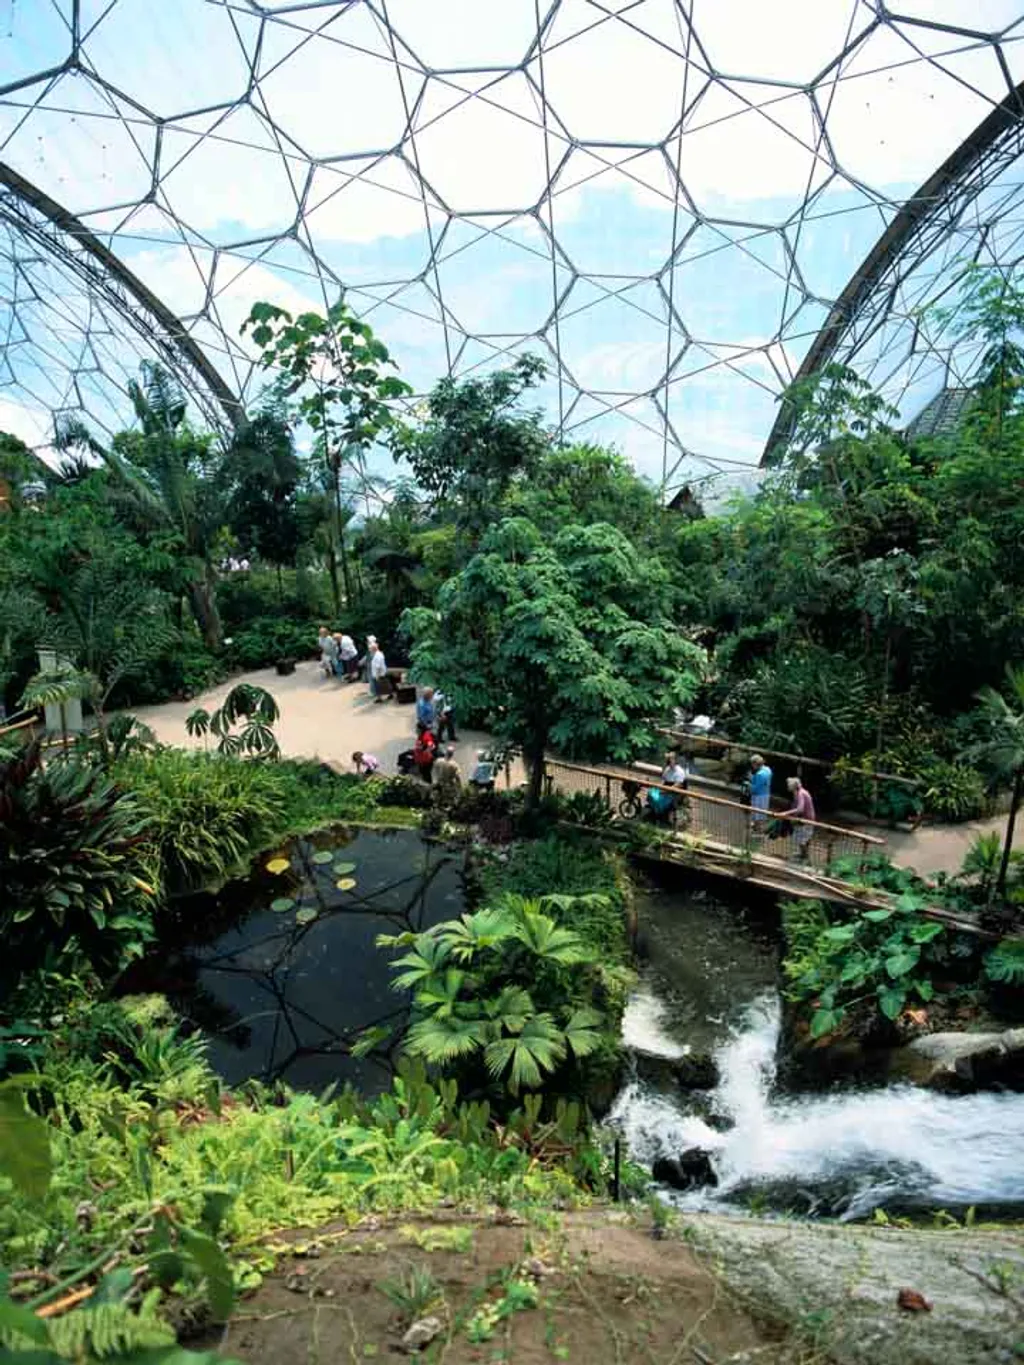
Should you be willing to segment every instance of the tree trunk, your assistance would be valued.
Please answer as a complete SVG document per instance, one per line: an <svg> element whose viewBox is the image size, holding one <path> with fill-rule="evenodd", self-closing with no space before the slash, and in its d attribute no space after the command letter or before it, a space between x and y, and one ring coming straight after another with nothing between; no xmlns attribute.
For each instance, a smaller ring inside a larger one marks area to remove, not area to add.
<svg viewBox="0 0 1024 1365"><path fill-rule="evenodd" d="M279 607L283 608L284 601L283 590L282 565L279 562L276 566L277 588Z"/></svg>
<svg viewBox="0 0 1024 1365"><path fill-rule="evenodd" d="M327 558L327 564L331 587L335 618L341 617L341 602L336 557L333 540L328 543Z"/></svg>
<svg viewBox="0 0 1024 1365"><path fill-rule="evenodd" d="M876 731L873 790L871 815L877 815L879 788L878 774L880 769L884 735L884 725L889 689L892 635L887 630L885 642L882 686Z"/></svg>
<svg viewBox="0 0 1024 1365"><path fill-rule="evenodd" d="M529 767L529 782L527 792L526 804L528 808L534 808L539 802L543 793L544 763L547 735L545 734L539 741L528 748L524 748L523 755Z"/></svg>
<svg viewBox="0 0 1024 1365"><path fill-rule="evenodd" d="M1008 816L1001 862L994 895L1004 899L1010 857L1012 850L1016 819L1024 790L1024 765L1015 774L1010 810Z"/></svg>
<svg viewBox="0 0 1024 1365"><path fill-rule="evenodd" d="M206 577L191 581L187 587L190 604L197 624L208 647L213 650L220 650L223 645L223 630L216 602L212 583Z"/></svg>
<svg viewBox="0 0 1024 1365"><path fill-rule="evenodd" d="M346 602L346 610L350 609L353 601L353 596L351 580L345 544L345 527L340 485L340 458L331 461L331 466L334 489L337 538L340 554Z"/></svg>

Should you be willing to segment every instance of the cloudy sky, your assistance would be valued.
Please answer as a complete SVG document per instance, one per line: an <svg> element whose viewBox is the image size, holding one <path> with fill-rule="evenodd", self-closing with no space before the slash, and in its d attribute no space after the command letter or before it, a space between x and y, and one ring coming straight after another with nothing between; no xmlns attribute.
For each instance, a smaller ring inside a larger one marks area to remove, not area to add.
<svg viewBox="0 0 1024 1365"><path fill-rule="evenodd" d="M0 159L80 218L172 309L232 387L250 398L259 388L239 325L256 299L322 310L343 284L420 391L448 369L479 373L526 349L545 354L552 370L540 397L553 422L576 437L615 442L655 480L689 451L675 478L722 470L737 479L757 464L783 389L841 289L900 205L1024 74L1024 8L1019 0L900 0L900 19L883 21L867 0L353 0L305 5L226 0L81 0L79 34L71 33L71 0L0 0ZM124 385L147 338L125 327L114 306L0 218L0 425L45 442L52 408L83 407L101 427L118 423ZM913 315L973 247L978 223L998 216L1007 251L1015 237L1016 169L1010 166L969 221L898 299L898 309ZM866 360L910 416L943 382L940 366L905 358L913 326L890 326ZM77 35L79 66L66 66Z"/></svg>

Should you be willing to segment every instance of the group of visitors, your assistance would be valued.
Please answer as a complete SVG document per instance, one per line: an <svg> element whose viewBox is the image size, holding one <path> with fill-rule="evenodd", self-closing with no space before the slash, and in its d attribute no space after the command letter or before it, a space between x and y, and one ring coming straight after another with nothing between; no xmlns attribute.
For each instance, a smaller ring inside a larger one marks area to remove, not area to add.
<svg viewBox="0 0 1024 1365"><path fill-rule="evenodd" d="M785 783L793 805L777 814L769 825L773 772L760 754L754 753L750 760L750 775L744 785L752 810L751 822L754 832L771 837L778 837L791 833L801 860L808 860L814 830L813 824L816 820L816 812L812 796L798 777L789 777Z"/></svg>
<svg viewBox="0 0 1024 1365"><path fill-rule="evenodd" d="M367 634L365 651L361 657L352 636L343 631L331 633L325 625L319 628L320 666L325 676L342 678L353 683L361 674L367 682L371 696L375 703L383 703L394 695L390 681L386 659L375 635Z"/></svg>

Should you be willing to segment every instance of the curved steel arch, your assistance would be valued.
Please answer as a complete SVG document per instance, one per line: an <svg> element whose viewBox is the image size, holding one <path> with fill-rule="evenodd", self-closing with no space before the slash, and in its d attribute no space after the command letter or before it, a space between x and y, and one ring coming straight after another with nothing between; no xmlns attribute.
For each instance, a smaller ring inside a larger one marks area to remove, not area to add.
<svg viewBox="0 0 1024 1365"><path fill-rule="evenodd" d="M1024 152L1024 81L1015 87L986 117L906 202L841 292L795 375L794 382L812 375L830 361L843 346L846 360L850 362L888 317L899 285L957 225L963 214L989 184ZM796 418L784 398L761 457L761 465L771 464L771 453L788 440Z"/></svg>
<svg viewBox="0 0 1024 1365"><path fill-rule="evenodd" d="M7 165L0 161L0 219L73 272L91 293L99 294L162 361L214 429L232 429L243 415L242 403L194 339L188 333L183 322L151 290L74 215Z"/></svg>

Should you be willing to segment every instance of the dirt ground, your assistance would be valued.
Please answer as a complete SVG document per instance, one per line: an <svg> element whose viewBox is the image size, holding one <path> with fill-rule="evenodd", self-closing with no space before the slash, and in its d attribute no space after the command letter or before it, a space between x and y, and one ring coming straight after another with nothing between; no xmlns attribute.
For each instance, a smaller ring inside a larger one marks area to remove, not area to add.
<svg viewBox="0 0 1024 1365"><path fill-rule="evenodd" d="M419 1352L421 1360L451 1364L500 1361L528 1365L564 1360L590 1365L722 1365L756 1361L760 1365L818 1365L824 1358L780 1328L754 1321L683 1241L654 1239L650 1229L597 1212L539 1216L538 1222L485 1220L409 1220L379 1225L372 1219L354 1230L321 1230L307 1240L289 1235L291 1246L254 1296L242 1301L226 1332L202 1343L248 1365L333 1365L401 1353L403 1337L413 1318L434 1317L438 1335ZM384 1290L418 1274L423 1287L416 1310L403 1311Z"/></svg>

